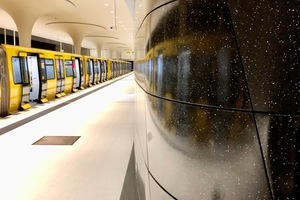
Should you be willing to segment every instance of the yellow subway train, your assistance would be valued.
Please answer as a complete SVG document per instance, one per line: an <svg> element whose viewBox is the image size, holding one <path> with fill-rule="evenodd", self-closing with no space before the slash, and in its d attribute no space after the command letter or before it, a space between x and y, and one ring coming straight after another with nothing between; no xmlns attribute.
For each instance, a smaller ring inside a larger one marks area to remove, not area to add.
<svg viewBox="0 0 300 200"><path fill-rule="evenodd" d="M105 59L89 56L40 49L1 44L0 49L0 116L4 117L16 111L30 109L33 102L44 103L55 99L100 83L125 74L131 71L132 67L130 62L117 60Z"/></svg>

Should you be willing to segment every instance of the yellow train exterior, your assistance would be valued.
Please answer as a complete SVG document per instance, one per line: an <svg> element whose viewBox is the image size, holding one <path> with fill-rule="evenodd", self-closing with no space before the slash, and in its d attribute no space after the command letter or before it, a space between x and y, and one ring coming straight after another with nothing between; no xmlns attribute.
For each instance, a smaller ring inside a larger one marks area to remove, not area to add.
<svg viewBox="0 0 300 200"><path fill-rule="evenodd" d="M0 116L3 117L18 110L24 110L29 109L34 102L41 103L45 103L52 100L100 83L132 71L130 62L116 60L104 59L76 54L53 51L31 48L9 45L0 45Z"/></svg>
<svg viewBox="0 0 300 200"><path fill-rule="evenodd" d="M100 83L105 81L108 80L107 76L107 72L109 67L107 64L107 60L91 56L83 56L85 69L86 69L86 78L84 84L85 87L89 87Z"/></svg>

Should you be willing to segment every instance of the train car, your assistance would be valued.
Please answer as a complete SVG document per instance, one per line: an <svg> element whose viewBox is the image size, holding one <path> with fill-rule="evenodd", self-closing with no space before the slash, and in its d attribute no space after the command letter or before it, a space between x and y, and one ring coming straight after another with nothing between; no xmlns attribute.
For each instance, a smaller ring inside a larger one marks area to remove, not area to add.
<svg viewBox="0 0 300 200"><path fill-rule="evenodd" d="M208 1L200 0L176 1L164 0L160 1L148 1L144 15L140 16L136 38L134 74L136 82L136 133L134 142L137 191L138 199L160 199L201 200L220 199L224 200L257 199L300 199L300 134L299 51L300 47L299 32L300 18L298 12L300 7L299 2L266 0L262 1L230 1L216 0Z"/></svg>
<svg viewBox="0 0 300 200"><path fill-rule="evenodd" d="M57 77L57 88L56 93L57 91L57 97L64 96L73 92L77 92L79 88L80 89L84 89L84 83L86 79L86 74L83 65L83 56L78 54L74 54L61 52L53 52L56 65Z"/></svg>
<svg viewBox="0 0 300 200"><path fill-rule="evenodd" d="M86 81L85 82L85 86L90 87L90 86L98 84L104 81L104 78L106 71L104 63L104 60L96 57L90 56L82 56L84 57L84 61L87 77Z"/></svg>
<svg viewBox="0 0 300 200"><path fill-rule="evenodd" d="M81 81L84 77L82 66L82 56L80 55L57 52L53 51L9 45L1 45L1 68L2 72L1 85L1 117L18 110L25 110L31 107L31 104L35 102L41 103L45 103L53 99L76 91L82 85Z"/></svg>
<svg viewBox="0 0 300 200"><path fill-rule="evenodd" d="M9 45L1 45L2 64L1 68L3 72L2 80L5 80L5 84L1 84L1 91L3 91L1 97L1 102L6 102L2 109L1 115L4 115L19 109L27 109L31 107L30 102L37 102L44 103L51 99L55 98L56 84L55 71L53 57L50 51L43 51L38 49L34 49Z"/></svg>
<svg viewBox="0 0 300 200"><path fill-rule="evenodd" d="M131 71L131 63L127 61L117 60L112 60L114 59L110 60L111 66L111 77L114 78L115 78Z"/></svg>
<svg viewBox="0 0 300 200"><path fill-rule="evenodd" d="M121 75L123 75L129 73L131 70L132 72L131 67L131 63L127 61L121 61L121 73L120 71Z"/></svg>
<svg viewBox="0 0 300 200"><path fill-rule="evenodd" d="M99 58L90 56L84 56L77 54L52 51L47 50L9 45L0 45L0 116L3 117L18 110L25 110L30 108L35 102L40 103L45 103L51 100L76 92L80 89L84 89L90 86L95 85L121 75L118 70L117 64L123 61L113 60L114 64L109 60ZM114 65L113 70L111 65Z"/></svg>

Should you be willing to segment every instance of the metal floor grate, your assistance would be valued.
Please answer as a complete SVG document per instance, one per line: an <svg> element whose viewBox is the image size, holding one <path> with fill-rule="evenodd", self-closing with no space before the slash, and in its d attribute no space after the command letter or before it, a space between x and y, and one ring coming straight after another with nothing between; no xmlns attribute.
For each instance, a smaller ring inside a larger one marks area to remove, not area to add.
<svg viewBox="0 0 300 200"><path fill-rule="evenodd" d="M43 137L32 144L33 145L72 145L81 137L79 136L43 136Z"/></svg>

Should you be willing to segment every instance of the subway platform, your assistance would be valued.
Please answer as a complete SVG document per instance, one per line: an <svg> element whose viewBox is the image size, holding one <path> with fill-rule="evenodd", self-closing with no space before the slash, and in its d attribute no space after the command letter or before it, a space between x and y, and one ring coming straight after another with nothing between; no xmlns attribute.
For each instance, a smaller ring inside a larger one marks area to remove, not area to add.
<svg viewBox="0 0 300 200"><path fill-rule="evenodd" d="M134 75L132 73L123 76L80 91L42 105L38 104L26 111L22 111L0 119L0 156L1 160L0 169L0 200L94 200L98 199L107 200L130 199L130 195L134 195L134 188L127 182L130 175L134 178L133 144L134 130L135 88Z"/></svg>

